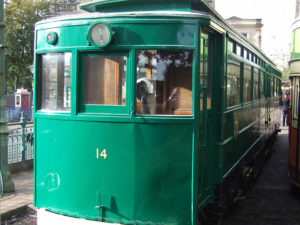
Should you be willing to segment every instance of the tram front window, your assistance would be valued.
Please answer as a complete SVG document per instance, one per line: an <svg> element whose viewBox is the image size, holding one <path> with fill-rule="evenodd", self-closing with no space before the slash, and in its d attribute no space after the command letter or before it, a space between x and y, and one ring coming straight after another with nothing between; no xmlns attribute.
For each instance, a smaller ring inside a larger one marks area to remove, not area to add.
<svg viewBox="0 0 300 225"><path fill-rule="evenodd" d="M113 56L91 55L85 55L84 58L84 104L95 105L126 105L126 74L127 56Z"/></svg>
<svg viewBox="0 0 300 225"><path fill-rule="evenodd" d="M136 95L136 100L137 114L152 114L175 115L192 115L192 70L193 54L192 50L137 50L137 60Z"/></svg>
<svg viewBox="0 0 300 225"><path fill-rule="evenodd" d="M67 53L49 53L40 55L40 63L41 67L40 72L40 110L61 111L70 111L71 95L71 53L65 52Z"/></svg>

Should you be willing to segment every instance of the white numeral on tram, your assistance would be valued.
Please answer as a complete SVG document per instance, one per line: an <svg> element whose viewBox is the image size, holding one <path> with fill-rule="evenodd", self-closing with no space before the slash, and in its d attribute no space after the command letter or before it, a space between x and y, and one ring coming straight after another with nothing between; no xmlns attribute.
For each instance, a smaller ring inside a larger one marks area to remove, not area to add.
<svg viewBox="0 0 300 225"><path fill-rule="evenodd" d="M107 157L106 149L105 149L101 152L100 156L104 158L105 160Z"/></svg>
<svg viewBox="0 0 300 225"><path fill-rule="evenodd" d="M100 153L100 157L104 157L102 158L106 159L108 155L107 154L106 149L105 149ZM97 147L96 152L96 158L99 159L99 150Z"/></svg>

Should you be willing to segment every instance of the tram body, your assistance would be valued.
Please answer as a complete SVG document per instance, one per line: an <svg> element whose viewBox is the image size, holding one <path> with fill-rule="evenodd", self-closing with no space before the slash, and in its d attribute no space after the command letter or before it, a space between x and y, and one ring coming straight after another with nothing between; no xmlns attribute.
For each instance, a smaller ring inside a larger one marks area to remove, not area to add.
<svg viewBox="0 0 300 225"><path fill-rule="evenodd" d="M299 143L300 132L299 126L300 128L299 119L299 94L300 88L299 90L300 80L300 52L299 48L300 40L300 24L299 19L294 22L293 26L292 37L292 46L291 59L289 63L290 69L291 92L290 103L290 109L289 116L290 114L289 127L289 144L290 142L289 151L289 176L292 183L300 188L300 168L299 161L300 163L299 148L300 150Z"/></svg>
<svg viewBox="0 0 300 225"><path fill-rule="evenodd" d="M37 23L35 36L35 104L34 109L35 145L35 191L34 205L39 208L38 224L69 224L100 224L104 223L131 224L162 224L195 225L199 223L199 212L207 205L215 202L221 195L221 190L234 189L229 180L238 171L255 170L256 164L252 160L265 151L261 148L276 134L280 121L280 73L272 62L257 48L225 22L207 3L200 1L169 1L159 2L150 0L142 4L137 1L102 1L86 4L81 7L91 13L54 18Z"/></svg>

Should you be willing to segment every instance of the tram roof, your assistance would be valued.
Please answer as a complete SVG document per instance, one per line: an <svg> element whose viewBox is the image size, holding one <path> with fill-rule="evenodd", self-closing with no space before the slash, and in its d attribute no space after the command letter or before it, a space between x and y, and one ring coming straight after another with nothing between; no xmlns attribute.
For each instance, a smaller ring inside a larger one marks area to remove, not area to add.
<svg viewBox="0 0 300 225"><path fill-rule="evenodd" d="M172 11L133 11L131 12L94 12L86 13L72 14L66 15L47 18L47 19L40 21L36 23L37 25L43 23L48 22L52 22L66 20L91 19L95 18L112 17L140 17L155 16L180 17L193 18L197 18L205 16L208 16L209 14L205 12L198 12L194 11L194 12Z"/></svg>
<svg viewBox="0 0 300 225"><path fill-rule="evenodd" d="M296 29L300 28L300 17L299 17L293 22L292 27L292 31L296 30Z"/></svg>
<svg viewBox="0 0 300 225"><path fill-rule="evenodd" d="M183 11L200 10L208 4L206 1L202 0L146 0L148 1L142 0L97 0L92 2L86 3L81 5L80 8L89 12L114 12L137 11L153 11L157 10L159 11L163 10L176 11Z"/></svg>

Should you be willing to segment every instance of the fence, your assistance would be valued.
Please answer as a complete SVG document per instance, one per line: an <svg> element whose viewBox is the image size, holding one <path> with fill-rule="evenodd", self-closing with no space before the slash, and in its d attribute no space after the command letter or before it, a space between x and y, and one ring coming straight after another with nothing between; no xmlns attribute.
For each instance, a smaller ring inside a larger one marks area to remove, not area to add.
<svg viewBox="0 0 300 225"><path fill-rule="evenodd" d="M33 159L33 129L32 122L26 122L24 118L24 114L22 113L20 122L18 123L9 123L8 126L15 126L16 128L17 129L12 129L8 137L8 164L16 163L21 161L24 162L27 160Z"/></svg>

